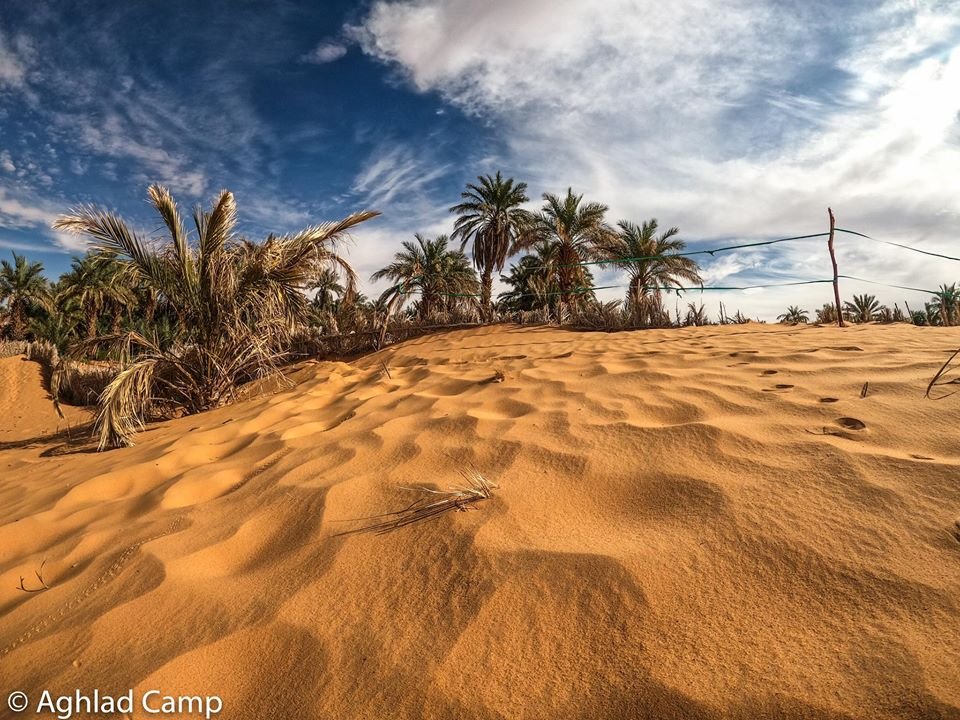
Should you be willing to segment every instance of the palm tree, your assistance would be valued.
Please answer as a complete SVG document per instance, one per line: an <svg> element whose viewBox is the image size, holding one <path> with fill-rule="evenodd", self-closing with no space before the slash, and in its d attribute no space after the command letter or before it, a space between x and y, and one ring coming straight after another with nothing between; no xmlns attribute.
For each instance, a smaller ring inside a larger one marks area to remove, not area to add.
<svg viewBox="0 0 960 720"><path fill-rule="evenodd" d="M636 322L657 325L661 324L664 314L662 304L662 290L683 287L683 281L702 284L698 263L680 254L685 247L685 242L675 237L679 231L675 226L657 235L658 224L655 218L638 225L628 221L618 222L620 231L605 241L600 248L599 256L612 261L613 265L626 271L630 279L626 301L628 306L634 314Z"/></svg>
<svg viewBox="0 0 960 720"><path fill-rule="evenodd" d="M520 206L529 200L526 194L527 184L522 182L514 184L513 178L503 178L499 170L495 176L478 176L479 185L468 184L466 191L461 193L462 202L449 209L460 216L455 223L452 238L461 241L461 252L466 246L467 242L472 241L472 252L474 265L481 274L481 296L480 303L484 320L489 322L492 318L492 272L501 272L512 248L516 246L530 226L532 215Z"/></svg>
<svg viewBox="0 0 960 720"><path fill-rule="evenodd" d="M344 295L345 289L341 283L338 274L331 268L326 268L319 275L306 289L316 291L311 304L316 311L320 312L333 310L338 299Z"/></svg>
<svg viewBox="0 0 960 720"><path fill-rule="evenodd" d="M583 204L582 195L575 195L569 187L566 196L562 197L548 193L543 194L544 205L541 211L533 218L530 231L521 238L517 249L531 245L535 242L544 240L557 245L555 259L562 314L567 311L574 296L590 291L585 285L586 279L584 263L598 257L600 248L611 240L614 231L605 221L606 205L593 202Z"/></svg>
<svg viewBox="0 0 960 720"><path fill-rule="evenodd" d="M49 313L33 320L30 324L31 332L36 339L48 342L57 347L59 354L65 354L71 344L76 338L75 330L77 325L77 317L75 313L70 312L71 306L67 304L66 308L58 307L55 312Z"/></svg>
<svg viewBox="0 0 960 720"><path fill-rule="evenodd" d="M295 326L306 317L308 300L302 291L325 268L336 267L346 275L350 285L355 277L348 263L336 252L337 244L351 228L379 214L368 211L353 214L342 220L316 225L289 235L270 236L260 244L240 240L235 233L236 207L232 193L223 190L208 213L198 208L193 215L195 234L186 232L179 208L166 188L155 184L148 189L149 200L161 217L167 232L163 245L147 242L116 215L86 204L57 219L55 229L85 235L93 240L96 252L119 261L131 283L154 289L163 309L177 317L175 341L167 348L135 331L97 339L100 344L109 339L123 367L101 396L97 419L101 447L129 445L147 416L157 408L156 399L192 414L232 400L236 389L243 382L277 372Z"/></svg>
<svg viewBox="0 0 960 720"><path fill-rule="evenodd" d="M48 284L43 275L43 265L38 262L28 263L25 257L13 252L13 265L6 260L0 261L0 303L5 303L9 318L10 336L12 340L21 340L26 337L28 313L42 308L49 300Z"/></svg>
<svg viewBox="0 0 960 720"><path fill-rule="evenodd" d="M72 261L71 270L61 277L60 284L59 301L76 299L83 311L85 320L85 332L87 340L93 338L98 334L98 325L101 314L107 307L112 310L111 332L116 333L119 329L119 321L125 308L134 303L136 299L132 290L124 284L120 265L104 254L93 252Z"/></svg>
<svg viewBox="0 0 960 720"><path fill-rule="evenodd" d="M851 322L860 323L870 322L875 319L880 309L880 305L875 296L867 294L855 295L852 302L849 301L844 303L844 313Z"/></svg>
<svg viewBox="0 0 960 720"><path fill-rule="evenodd" d="M837 309L834 303L825 303L823 306L815 311L816 323L821 324L833 324L837 322Z"/></svg>
<svg viewBox="0 0 960 720"><path fill-rule="evenodd" d="M509 271L506 275L501 275L500 281L510 288L498 295L498 304L505 312L523 312L549 306L557 288L553 281L554 277L550 270L552 262L549 251L554 247L547 243L539 243L534 253L523 256L518 262L510 266Z"/></svg>
<svg viewBox="0 0 960 720"><path fill-rule="evenodd" d="M547 240L542 240L533 245L531 254L524 255L516 264L511 266L508 274L500 276L501 282L508 285L510 289L498 295L498 304L505 312L526 312L534 310L545 309L556 319L560 299L559 280L560 267L558 261L560 247L558 243ZM587 287L592 285L592 273L584 266L582 286ZM585 300L595 300L592 291L579 296Z"/></svg>
<svg viewBox="0 0 960 720"><path fill-rule="evenodd" d="M396 283L382 294L381 299L387 306L389 316L399 311L410 296L415 293L420 295L419 319L423 321L433 317L435 313L451 310L454 306L467 304L474 299L479 289L476 274L463 251L449 249L449 238L445 234L430 240L416 233L415 242L405 241L401 244L404 249L394 255L394 262L371 275L371 281L390 279Z"/></svg>
<svg viewBox="0 0 960 720"><path fill-rule="evenodd" d="M777 317L777 320L782 323L795 325L798 324L806 324L809 320L809 315L808 311L800 309L798 306L789 306L785 312Z"/></svg>
<svg viewBox="0 0 960 720"><path fill-rule="evenodd" d="M933 304L940 316L943 325L950 326L958 324L958 317L960 317L960 290L958 290L956 283L949 285L943 283L933 297Z"/></svg>

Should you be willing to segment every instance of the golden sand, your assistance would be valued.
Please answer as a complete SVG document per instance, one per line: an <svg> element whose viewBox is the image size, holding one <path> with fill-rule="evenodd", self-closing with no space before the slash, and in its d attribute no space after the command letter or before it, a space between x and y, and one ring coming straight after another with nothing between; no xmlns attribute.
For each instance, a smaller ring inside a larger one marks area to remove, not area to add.
<svg viewBox="0 0 960 720"><path fill-rule="evenodd" d="M66 429L42 391L37 366L14 357L0 363L0 691L73 693L74 689L220 695L225 718L960 718L960 501L960 397L924 400L925 384L960 338L958 329L864 326L845 329L749 325L611 334L500 327L427 336L350 363L318 362L300 371L296 387L227 408L150 427L130 449L94 454L49 434ZM357 525L344 520L397 510L412 500L402 486L458 483L457 469L471 465L500 486L491 501L386 535L334 535ZM42 561L49 590L27 594L16 589L21 575L32 588Z"/></svg>

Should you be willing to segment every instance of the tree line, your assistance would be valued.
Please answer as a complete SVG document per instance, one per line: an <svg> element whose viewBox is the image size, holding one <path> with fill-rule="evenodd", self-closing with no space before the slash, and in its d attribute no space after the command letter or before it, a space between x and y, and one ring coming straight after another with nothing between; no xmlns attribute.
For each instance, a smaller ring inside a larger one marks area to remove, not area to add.
<svg viewBox="0 0 960 720"><path fill-rule="evenodd" d="M687 255L677 227L661 229L657 220L609 222L608 207L567 189L565 194L543 193L540 208L529 211L527 185L496 172L468 185L450 212L455 217L452 235L404 241L390 263L373 274L371 280L391 282L376 300L357 292L357 275L340 250L350 231L380 214L375 211L358 211L342 219L254 241L237 232L237 206L231 193L223 190L208 210L197 208L187 221L170 192L158 185L148 187L148 200L162 220L163 237L141 237L122 217L92 205L81 205L56 220L54 229L87 237L90 252L72 260L71 268L53 283L44 278L42 265L17 254L0 263L0 338L45 342L69 360L113 368L99 396L96 426L101 447L127 445L147 418L198 412L229 402L244 384L279 372L282 365L297 357L332 352L348 355L381 346L432 326L496 321L549 322L607 329L710 323L703 305L688 303L682 316L677 302L673 319L663 297L670 289L702 284L699 265ZM608 266L625 272L629 280L624 300L599 302L591 268ZM915 323L955 324L958 319L956 287L951 285L951 301L942 293L934 306L910 314ZM854 319L876 319L883 311L871 296L861 296L843 310ZM780 320L801 323L810 318L806 311L791 307ZM498 274L507 290L493 298L493 275ZM743 314L726 315L721 305L721 322L746 322ZM831 322L827 305L816 314L819 322Z"/></svg>

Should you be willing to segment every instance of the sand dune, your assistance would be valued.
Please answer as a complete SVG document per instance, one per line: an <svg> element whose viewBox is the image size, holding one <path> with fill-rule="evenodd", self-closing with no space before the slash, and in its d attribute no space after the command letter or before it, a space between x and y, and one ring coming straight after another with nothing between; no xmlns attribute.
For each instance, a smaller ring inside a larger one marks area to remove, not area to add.
<svg viewBox="0 0 960 720"><path fill-rule="evenodd" d="M415 340L354 362L315 362L299 372L296 387L220 410L151 427L133 448L100 454L84 452L61 437L35 440L58 429L53 411L21 398L43 398L35 365L11 358L0 363L0 671L5 691L148 690L222 696L226 718L960 718L960 567L960 395L939 402L923 399L926 382L960 338L957 329L865 326L849 328L747 326L606 334L505 327L451 332ZM339 535L353 519L397 509L411 500L401 486L454 483L469 464L500 485L492 501L387 535ZM29 588L42 561L50 590L30 595L16 590L21 574Z"/></svg>

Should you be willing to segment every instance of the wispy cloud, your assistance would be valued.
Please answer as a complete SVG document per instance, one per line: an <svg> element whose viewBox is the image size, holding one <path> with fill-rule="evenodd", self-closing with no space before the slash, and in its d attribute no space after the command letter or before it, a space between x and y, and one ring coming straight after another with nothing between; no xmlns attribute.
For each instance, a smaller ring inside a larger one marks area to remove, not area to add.
<svg viewBox="0 0 960 720"><path fill-rule="evenodd" d="M158 139L156 144L138 138L149 128L133 126L118 113L110 113L95 123L82 116L61 117L60 121L74 127L78 132L78 139L84 149L101 155L136 162L144 181L171 184L194 197L202 195L208 188L208 179L203 171L193 167L189 159L181 154L164 149Z"/></svg>
<svg viewBox="0 0 960 720"><path fill-rule="evenodd" d="M325 64L333 62L345 56L347 52L347 48L345 44L339 41L333 40L326 40L321 42L313 49L301 57L302 62L314 64Z"/></svg>
<svg viewBox="0 0 960 720"><path fill-rule="evenodd" d="M430 159L425 159L407 145L385 143L376 147L355 180L352 188L354 192L361 195L368 206L382 208L402 202L409 202L423 199L425 190L435 181L445 175L450 169L449 164L437 164Z"/></svg>

